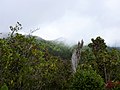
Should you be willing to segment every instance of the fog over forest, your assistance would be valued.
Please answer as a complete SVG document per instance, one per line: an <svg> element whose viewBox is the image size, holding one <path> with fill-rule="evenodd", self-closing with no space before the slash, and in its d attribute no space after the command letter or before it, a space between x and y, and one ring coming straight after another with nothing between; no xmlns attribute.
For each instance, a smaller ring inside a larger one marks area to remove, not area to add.
<svg viewBox="0 0 120 90"><path fill-rule="evenodd" d="M0 90L120 90L120 37L119 39L120 33L120 0L0 0Z"/></svg>

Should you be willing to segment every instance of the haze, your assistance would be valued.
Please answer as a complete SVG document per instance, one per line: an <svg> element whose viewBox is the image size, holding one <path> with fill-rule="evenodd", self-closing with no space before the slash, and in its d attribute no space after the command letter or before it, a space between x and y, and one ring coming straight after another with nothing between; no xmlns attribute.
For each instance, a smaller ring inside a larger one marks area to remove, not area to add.
<svg viewBox="0 0 120 90"><path fill-rule="evenodd" d="M20 33L26 34L30 33L31 28L33 30L37 28L41 29L32 34L48 40L52 40L63 37L68 42L76 42L82 39L84 40L85 44L89 43L91 38L96 38L94 37L100 36L105 39L106 43L109 45L115 45L119 46L120 44L120 37L119 39L120 31L120 4L120 0L0 0L0 32L10 32L9 27L10 25L14 25L18 20L23 26L23 30L20 31Z"/></svg>

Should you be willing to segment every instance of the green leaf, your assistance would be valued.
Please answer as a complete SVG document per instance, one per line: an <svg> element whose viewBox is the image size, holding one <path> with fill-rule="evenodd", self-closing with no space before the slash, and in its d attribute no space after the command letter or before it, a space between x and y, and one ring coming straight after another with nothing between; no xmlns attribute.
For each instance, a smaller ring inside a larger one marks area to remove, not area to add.
<svg viewBox="0 0 120 90"><path fill-rule="evenodd" d="M2 86L0 90L8 90L8 88L6 84Z"/></svg>

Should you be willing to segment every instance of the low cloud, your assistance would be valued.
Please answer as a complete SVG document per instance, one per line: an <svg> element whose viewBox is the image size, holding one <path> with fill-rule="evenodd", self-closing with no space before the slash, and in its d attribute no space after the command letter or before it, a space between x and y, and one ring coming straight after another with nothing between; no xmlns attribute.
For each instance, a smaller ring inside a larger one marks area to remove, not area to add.
<svg viewBox="0 0 120 90"><path fill-rule="evenodd" d="M96 38L94 37L99 36L103 37L108 45L113 45L115 44L120 45L119 42L119 38L120 30L119 32L120 26L119 27L120 19L120 12L119 14L120 6L120 1L118 0L98 0L100 1L92 0L59 0L61 1L54 0L48 1L50 0L18 0L20 1L13 0L9 1L7 0L3 0L5 1L0 1L0 13L2 13L0 16L0 23L1 27L0 28L1 32L9 31L8 27L13 24L19 21L23 24L23 28L22 33L29 33L31 28L36 28L40 27L40 30L35 32L34 35L37 35L43 38L50 40L56 39L62 37L66 39L70 42L76 42L79 40L84 39L85 43L85 44L89 43L91 38Z"/></svg>

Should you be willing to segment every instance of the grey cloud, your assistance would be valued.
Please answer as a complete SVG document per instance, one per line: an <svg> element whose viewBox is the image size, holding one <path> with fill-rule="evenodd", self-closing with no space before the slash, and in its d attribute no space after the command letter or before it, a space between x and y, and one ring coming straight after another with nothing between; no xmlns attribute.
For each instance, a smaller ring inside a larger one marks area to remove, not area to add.
<svg viewBox="0 0 120 90"><path fill-rule="evenodd" d="M29 29L35 27L40 27L40 31L38 31L33 35L37 35L47 39L53 39L61 37L65 37L66 38L70 40L68 41L76 41L82 38L84 39L86 43L90 42L90 38L98 36L101 36L106 39L106 42L111 45L116 41L118 42L119 41L118 37L119 37L120 30L119 32L120 26L119 27L120 22L120 15L119 11L120 9L120 5L119 7L120 1L118 0L1 0L0 3L0 31L9 31L8 26L13 25L18 21L20 21L23 25L23 29L22 33L29 32ZM109 35L111 36L109 39Z"/></svg>
<svg viewBox="0 0 120 90"><path fill-rule="evenodd" d="M5 23L8 28L9 23L12 24L12 23L17 21L21 21L26 27L38 24L44 23L48 22L46 23L56 20L58 18L59 18L64 15L66 8L66 4L68 3L63 0L58 1L54 0L13 0L7 1L9 0L6 0L2 1L2 2L0 6L1 7L0 12L3 15L0 15L0 21L1 19L0 23L2 27L3 25L5 28ZM65 0L67 1L69 0Z"/></svg>

